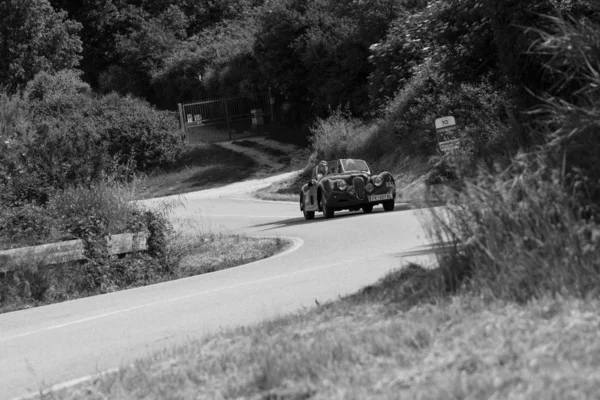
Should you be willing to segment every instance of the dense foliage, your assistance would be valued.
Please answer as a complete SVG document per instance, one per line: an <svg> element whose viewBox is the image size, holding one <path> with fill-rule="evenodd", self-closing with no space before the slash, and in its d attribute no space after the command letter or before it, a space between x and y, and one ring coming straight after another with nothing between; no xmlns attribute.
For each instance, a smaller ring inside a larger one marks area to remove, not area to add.
<svg viewBox="0 0 600 400"><path fill-rule="evenodd" d="M0 62L0 87L7 87L13 92L32 78L37 72L55 72L59 70L76 66L79 61L82 43L78 35L81 28L80 24L67 18L67 12L54 10L47 0L5 0L0 3Z"/></svg>
<svg viewBox="0 0 600 400"><path fill-rule="evenodd" d="M76 71L64 70L53 75L43 72L38 74L28 84L22 95L3 95L0 99L0 146L2 150L0 154L0 203L6 206L20 206L27 203L45 204L55 190L72 186L89 185L107 178L126 180L140 172L148 172L159 167L167 165L176 158L181 148L181 140L177 130L177 119L171 112L156 110L143 101L111 94L104 96L94 95L87 84L81 81Z"/></svg>

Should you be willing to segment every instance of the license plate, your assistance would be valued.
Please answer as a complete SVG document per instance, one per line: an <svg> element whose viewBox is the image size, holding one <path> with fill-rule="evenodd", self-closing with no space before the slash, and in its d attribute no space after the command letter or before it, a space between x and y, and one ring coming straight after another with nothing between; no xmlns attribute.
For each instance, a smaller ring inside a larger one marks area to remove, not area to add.
<svg viewBox="0 0 600 400"><path fill-rule="evenodd" d="M377 195L368 196L368 200L371 202L376 201L386 200L390 200L393 199L393 195L390 193L387 194Z"/></svg>

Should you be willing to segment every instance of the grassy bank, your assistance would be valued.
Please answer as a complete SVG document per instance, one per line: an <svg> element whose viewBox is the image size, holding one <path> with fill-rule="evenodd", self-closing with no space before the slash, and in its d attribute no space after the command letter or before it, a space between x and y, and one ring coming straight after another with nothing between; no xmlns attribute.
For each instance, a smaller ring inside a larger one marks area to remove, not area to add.
<svg viewBox="0 0 600 400"><path fill-rule="evenodd" d="M78 239L83 241L85 260L51 265L44 264L44 260L13 261L4 257L0 261L0 268L7 271L0 273L0 313L117 291L224 269L266 258L281 251L287 244L285 240L252 238L239 235L214 234L210 230L185 236L175 231L169 220L174 202L163 202L149 211L131 201L136 198L135 185L107 181L93 184L88 187L77 187L54 192L45 205L29 205L2 210L0 214L0 250ZM120 256L109 255L107 236L115 234L148 232L147 250Z"/></svg>
<svg viewBox="0 0 600 400"><path fill-rule="evenodd" d="M301 313L263 323L255 327L235 329L195 341L186 346L156 354L118 372L60 392L45 395L46 399L108 398L121 399L139 398L224 399L389 399L405 398L432 399L468 398L535 399L594 398L600 389L600 377L596 372L600 357L600 341L597 336L600 302L558 298L543 298L520 304L497 300L487 301L465 294L449 297L422 296L417 304L406 302L404 296L398 296L398 273L369 289L335 302Z"/></svg>
<svg viewBox="0 0 600 400"><path fill-rule="evenodd" d="M15 266L15 271L0 278L0 313L8 312L100 294L118 291L202 274L233 267L267 258L284 250L288 245L286 240L275 238L254 238L241 235L207 234L186 237L173 235L168 238L161 259L147 252L132 253L122 257L113 256L105 265L100 267L93 261L72 262L54 265L34 264L29 263ZM101 282L94 282L94 276L101 272L103 274Z"/></svg>
<svg viewBox="0 0 600 400"><path fill-rule="evenodd" d="M186 149L173 166L150 175L142 180L136 194L136 198L143 199L180 194L211 188L247 179L258 171L259 166L252 158L213 144L198 144Z"/></svg>

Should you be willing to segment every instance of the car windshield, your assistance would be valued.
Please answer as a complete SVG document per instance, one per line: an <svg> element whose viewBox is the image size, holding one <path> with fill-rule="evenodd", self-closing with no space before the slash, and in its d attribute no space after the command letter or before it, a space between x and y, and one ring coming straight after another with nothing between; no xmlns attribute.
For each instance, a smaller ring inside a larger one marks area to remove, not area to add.
<svg viewBox="0 0 600 400"><path fill-rule="evenodd" d="M336 174L340 172L338 167L338 163L337 160L332 160L334 161L328 161L328 174Z"/></svg>
<svg viewBox="0 0 600 400"><path fill-rule="evenodd" d="M361 171L370 172L369 168L366 162L362 160L348 159L343 159L341 160L340 160L343 168L345 172L352 171Z"/></svg>

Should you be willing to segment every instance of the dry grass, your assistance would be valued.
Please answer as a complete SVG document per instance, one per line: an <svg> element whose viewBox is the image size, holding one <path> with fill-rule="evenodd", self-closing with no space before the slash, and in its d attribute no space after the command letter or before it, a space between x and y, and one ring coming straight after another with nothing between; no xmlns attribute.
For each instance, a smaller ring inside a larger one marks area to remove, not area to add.
<svg viewBox="0 0 600 400"><path fill-rule="evenodd" d="M229 268L256 261L272 256L284 250L289 245L288 241L278 238L254 238L241 235L231 235L207 233L183 237L179 235L170 238L166 251L166 266L161 265L145 253L132 253L123 258L111 260L107 278L108 284L99 289L89 286L89 263L82 261L78 261L47 266L41 260L34 264L30 262L15 265L11 272L0 275L0 313L8 312L100 294L184 278Z"/></svg>
<svg viewBox="0 0 600 400"><path fill-rule="evenodd" d="M274 255L282 251L289 245L286 240L279 238L255 238L242 235L210 234L188 240L186 255L181 258L178 269L178 276L185 277L207 273L257 261Z"/></svg>
<svg viewBox="0 0 600 400"><path fill-rule="evenodd" d="M363 293L302 313L264 323L253 328L239 328L201 339L181 348L166 350L115 373L62 392L44 396L53 399L132 399L136 398L219 399L450 399L458 398L533 399L577 399L596 398L600 388L600 337L596 334L600 321L600 301L544 298L521 305L496 301L485 303L480 299L463 295L450 298L434 299L411 308L386 296L374 298ZM373 289L381 295L383 286Z"/></svg>
<svg viewBox="0 0 600 400"><path fill-rule="evenodd" d="M168 170L147 177L141 184L136 195L137 199L144 199L186 193L215 187L244 180L248 178L258 171L258 164L247 156L216 145L199 144L189 148L179 160Z"/></svg>

